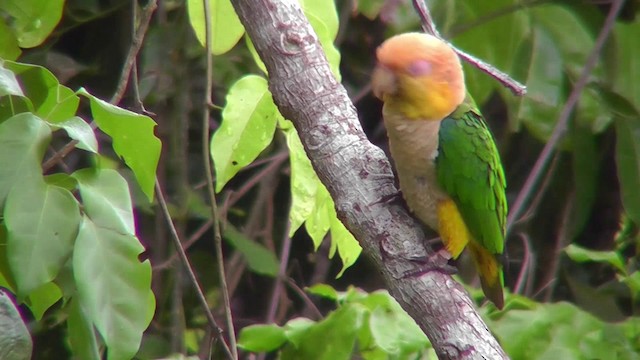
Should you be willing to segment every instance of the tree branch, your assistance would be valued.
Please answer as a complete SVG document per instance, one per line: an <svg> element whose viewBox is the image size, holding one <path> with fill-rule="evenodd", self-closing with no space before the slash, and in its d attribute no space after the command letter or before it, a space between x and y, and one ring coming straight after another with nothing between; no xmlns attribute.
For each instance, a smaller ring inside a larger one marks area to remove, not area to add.
<svg viewBox="0 0 640 360"><path fill-rule="evenodd" d="M397 194L390 165L382 150L370 143L363 132L354 107L345 90L334 78L318 40L296 0L231 0L234 7L268 70L270 89L282 115L293 121L308 155L319 177L326 186L335 202L338 216L359 241L366 255L372 259L382 274L391 294L418 324L429 338L439 357L449 359L506 359L507 357L478 314L463 287L448 275L438 271L429 271L420 276L412 275L426 264L419 264L414 259L425 259L427 267L437 265L424 247L424 236L419 225L400 205L381 202L381 198Z"/></svg>
<svg viewBox="0 0 640 360"><path fill-rule="evenodd" d="M507 74L488 64L482 60L468 54L449 43L449 44L460 57L467 62L475 66L475 67L491 76L504 86L512 91L516 96L522 96L526 94L526 87L513 79ZM411 0L421 20L423 30L427 33L444 40L441 36L434 24L430 13L423 0Z"/></svg>

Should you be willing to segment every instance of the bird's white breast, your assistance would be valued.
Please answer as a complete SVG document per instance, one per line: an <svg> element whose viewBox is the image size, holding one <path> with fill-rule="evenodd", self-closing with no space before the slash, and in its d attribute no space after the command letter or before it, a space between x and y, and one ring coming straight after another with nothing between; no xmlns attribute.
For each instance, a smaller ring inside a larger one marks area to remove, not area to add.
<svg viewBox="0 0 640 360"><path fill-rule="evenodd" d="M384 111L384 120L388 135L391 154L394 160L403 196L410 208L418 218L434 230L438 231L437 205L438 202L449 198L437 184L435 160L438 154L438 134L440 126L440 121L407 120L406 118Z"/></svg>

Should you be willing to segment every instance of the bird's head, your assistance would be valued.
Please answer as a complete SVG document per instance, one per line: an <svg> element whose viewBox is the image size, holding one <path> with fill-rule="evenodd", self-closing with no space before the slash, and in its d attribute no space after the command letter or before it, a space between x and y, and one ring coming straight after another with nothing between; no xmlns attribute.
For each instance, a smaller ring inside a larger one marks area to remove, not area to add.
<svg viewBox="0 0 640 360"><path fill-rule="evenodd" d="M385 106L391 110L401 112L405 117L415 120L441 120L454 111L463 101L466 95L463 73L459 58L452 48L445 42L433 36L423 33L406 33L392 37L377 48L377 64L372 77L372 87L374 95L385 102Z"/></svg>

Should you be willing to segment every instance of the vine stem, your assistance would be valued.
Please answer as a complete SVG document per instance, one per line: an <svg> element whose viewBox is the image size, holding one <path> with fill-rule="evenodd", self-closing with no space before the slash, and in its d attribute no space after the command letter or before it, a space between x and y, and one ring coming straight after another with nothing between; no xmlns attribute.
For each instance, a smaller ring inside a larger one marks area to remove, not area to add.
<svg viewBox="0 0 640 360"><path fill-rule="evenodd" d="M233 357L229 347L222 337L223 330L218 325L210 310L205 296L183 247L176 229L167 206L161 187L157 179L156 178L155 189L160 207L168 224L175 246L180 258L195 289L198 298L205 312L206 317L211 327L217 333L216 337L220 338L223 349L229 358Z"/></svg>
<svg viewBox="0 0 640 360"><path fill-rule="evenodd" d="M533 168L515 201L512 207L507 220L507 235L524 209L527 202L535 190L540 179L547 167L550 161L555 148L559 142L567 132L569 119L580 97L580 95L587 84L591 73L597 63L601 51L612 29L618 14L622 7L624 0L613 0L610 10L606 18L602 28L588 57L580 75L572 90L568 99L560 114L557 122L552 134L535 163Z"/></svg>
<svg viewBox="0 0 640 360"><path fill-rule="evenodd" d="M218 212L214 186L212 172L212 161L209 150L210 126L209 118L212 101L213 74L212 41L211 9L209 0L203 0L205 23L205 40L206 62L206 77L205 96L203 106L203 136L202 140L203 158L208 191L211 205L211 215L213 223L214 237L214 243L219 276L220 286L222 294L228 333L229 344L231 352L231 359L238 360L235 332L231 310L228 288L226 280L220 224L218 220Z"/></svg>

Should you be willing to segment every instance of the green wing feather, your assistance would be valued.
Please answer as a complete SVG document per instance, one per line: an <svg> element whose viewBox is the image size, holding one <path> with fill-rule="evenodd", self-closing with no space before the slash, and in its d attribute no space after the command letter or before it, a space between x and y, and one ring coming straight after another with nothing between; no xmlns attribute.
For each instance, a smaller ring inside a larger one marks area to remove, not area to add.
<svg viewBox="0 0 640 360"><path fill-rule="evenodd" d="M468 98L455 112L441 122L439 134L439 147L436 159L436 171L439 184L455 202L471 234L478 243L494 254L502 254L504 249L504 238L507 209L505 194L506 182L498 151L491 133L472 100Z"/></svg>

